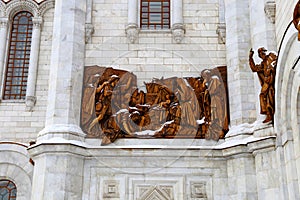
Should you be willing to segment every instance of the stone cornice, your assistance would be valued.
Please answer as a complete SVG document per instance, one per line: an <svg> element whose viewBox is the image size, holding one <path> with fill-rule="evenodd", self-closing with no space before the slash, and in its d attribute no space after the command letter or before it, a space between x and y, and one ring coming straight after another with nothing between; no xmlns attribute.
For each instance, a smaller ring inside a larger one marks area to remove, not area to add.
<svg viewBox="0 0 300 200"><path fill-rule="evenodd" d="M207 158L213 160L225 160L240 157L251 157L263 152L275 150L276 142L276 136L271 136L258 138L251 136L249 138L233 141L223 141L219 142L214 145L200 145L206 142L210 143L210 141L204 140L201 142L197 141L193 143L192 140L186 140L182 142L182 144L175 142L175 144L170 143L170 145L167 144L163 145L165 139L155 139L154 145L143 145L142 142L148 140L141 140L143 139L135 140L132 144L124 145L114 145L100 146L101 141L98 145L89 145L84 141L72 140L68 140L60 138L54 138L42 141L28 148L31 156L36 156L45 153L70 153L82 156L103 157L117 156L120 157L166 157L170 158L179 157L198 157ZM190 143L190 145L186 144Z"/></svg>

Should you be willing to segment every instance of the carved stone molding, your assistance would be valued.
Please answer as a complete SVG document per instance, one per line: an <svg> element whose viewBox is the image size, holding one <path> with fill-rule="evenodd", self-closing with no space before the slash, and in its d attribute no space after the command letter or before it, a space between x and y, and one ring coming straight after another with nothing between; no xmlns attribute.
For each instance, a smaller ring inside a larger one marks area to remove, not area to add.
<svg viewBox="0 0 300 200"><path fill-rule="evenodd" d="M85 26L85 42L88 43L91 39L92 35L94 32L94 27L91 23L87 23Z"/></svg>
<svg viewBox="0 0 300 200"><path fill-rule="evenodd" d="M147 200L154 199L165 200L174 199L174 189L173 185L144 185L146 186L141 185L137 187L137 199L140 200Z"/></svg>
<svg viewBox="0 0 300 200"><path fill-rule="evenodd" d="M264 10L267 16L271 21L274 25L275 21L276 9L276 5L275 1L268 1L265 3L265 7Z"/></svg>
<svg viewBox="0 0 300 200"><path fill-rule="evenodd" d="M9 22L8 18L0 18L0 28L7 28L8 22Z"/></svg>
<svg viewBox="0 0 300 200"><path fill-rule="evenodd" d="M36 102L36 97L34 96L26 96L26 102L25 100L26 107L26 111L32 111L33 108Z"/></svg>
<svg viewBox="0 0 300 200"><path fill-rule="evenodd" d="M38 29L40 29L41 25L43 21L44 20L40 17L34 17L33 19L32 17L33 27L33 28Z"/></svg>
<svg viewBox="0 0 300 200"><path fill-rule="evenodd" d="M127 37L131 43L133 43L138 39L139 33L139 29L137 24L128 24L126 27L126 31L125 29Z"/></svg>
<svg viewBox="0 0 300 200"><path fill-rule="evenodd" d="M217 31L216 31L218 35L218 40L219 44L225 44L226 42L226 27L225 23L219 23L217 27Z"/></svg>
<svg viewBox="0 0 300 200"><path fill-rule="evenodd" d="M43 16L46 11L51 8L54 8L55 2L55 0L51 0L43 1L42 3L38 4L36 1L32 0L13 0L5 4L2 2L0 2L0 14L1 12L3 16L6 16L10 18L11 19L14 15L20 11L27 11L32 13L34 17Z"/></svg>
<svg viewBox="0 0 300 200"><path fill-rule="evenodd" d="M0 17L3 16L4 16L5 10L5 5L1 0L0 3Z"/></svg>
<svg viewBox="0 0 300 200"><path fill-rule="evenodd" d="M39 16L43 16L46 11L50 9L55 7L55 0L48 0L46 1L45 1L39 5L39 9L38 12Z"/></svg>
<svg viewBox="0 0 300 200"><path fill-rule="evenodd" d="M25 0L19 1L21 0L13 0L7 4L6 11L6 15L8 15L10 19L18 12L22 10L23 11L27 11L32 13L34 17L35 16L38 16L39 11L38 10L38 4L32 0Z"/></svg>
<svg viewBox="0 0 300 200"><path fill-rule="evenodd" d="M175 24L173 24L172 28L172 32L173 38L176 42L177 43L181 43L184 37L185 32L185 28L183 24L179 23Z"/></svg>

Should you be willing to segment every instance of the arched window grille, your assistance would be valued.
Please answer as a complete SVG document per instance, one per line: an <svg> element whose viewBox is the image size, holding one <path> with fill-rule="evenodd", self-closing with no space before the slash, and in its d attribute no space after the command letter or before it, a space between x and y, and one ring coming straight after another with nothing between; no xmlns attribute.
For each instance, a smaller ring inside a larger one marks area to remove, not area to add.
<svg viewBox="0 0 300 200"><path fill-rule="evenodd" d="M6 180L0 180L0 200L16 200L17 193L17 189L15 185L12 181Z"/></svg>
<svg viewBox="0 0 300 200"><path fill-rule="evenodd" d="M24 11L18 13L14 16L11 30L8 57L4 86L3 99L25 99L29 65L30 53L32 34L33 24L32 19L33 15L31 13Z"/></svg>

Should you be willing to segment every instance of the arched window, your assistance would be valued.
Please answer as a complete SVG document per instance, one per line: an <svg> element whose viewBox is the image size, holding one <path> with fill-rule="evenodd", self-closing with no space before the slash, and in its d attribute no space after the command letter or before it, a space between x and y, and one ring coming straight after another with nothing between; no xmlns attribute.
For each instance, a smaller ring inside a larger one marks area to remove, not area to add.
<svg viewBox="0 0 300 200"><path fill-rule="evenodd" d="M0 180L0 200L15 200L16 198L17 193L17 189L15 185L12 181L6 180Z"/></svg>
<svg viewBox="0 0 300 200"><path fill-rule="evenodd" d="M9 47L8 56L4 86L3 99L25 99L29 64L31 43L33 23L32 20L32 14L28 12L23 11L16 14L13 19L11 31Z"/></svg>

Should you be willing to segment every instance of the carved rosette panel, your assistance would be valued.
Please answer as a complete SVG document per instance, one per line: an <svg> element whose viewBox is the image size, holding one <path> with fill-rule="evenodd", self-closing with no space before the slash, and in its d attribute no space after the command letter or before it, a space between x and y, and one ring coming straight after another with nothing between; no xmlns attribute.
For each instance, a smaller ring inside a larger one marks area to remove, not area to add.
<svg viewBox="0 0 300 200"><path fill-rule="evenodd" d="M103 199L111 199L120 198L119 189L119 181L109 180L105 180L103 185L104 185L103 192Z"/></svg>
<svg viewBox="0 0 300 200"><path fill-rule="evenodd" d="M190 184L191 190L190 188L191 192L191 197L192 199L203 200L207 200L207 199L206 182L202 181L204 182L191 182Z"/></svg>
<svg viewBox="0 0 300 200"><path fill-rule="evenodd" d="M179 78L175 77L163 79L153 79L152 82L145 83L146 91L139 90L137 87L137 77L132 73L122 70L95 66L85 67L81 119L81 124L82 130L86 132L88 137L98 137L102 138L102 144L108 144L119 138L137 137L142 138L202 138L218 140L219 138L223 138L228 130L229 114L228 110L227 77L227 72L226 67L221 67L203 71L199 77L193 77Z"/></svg>

